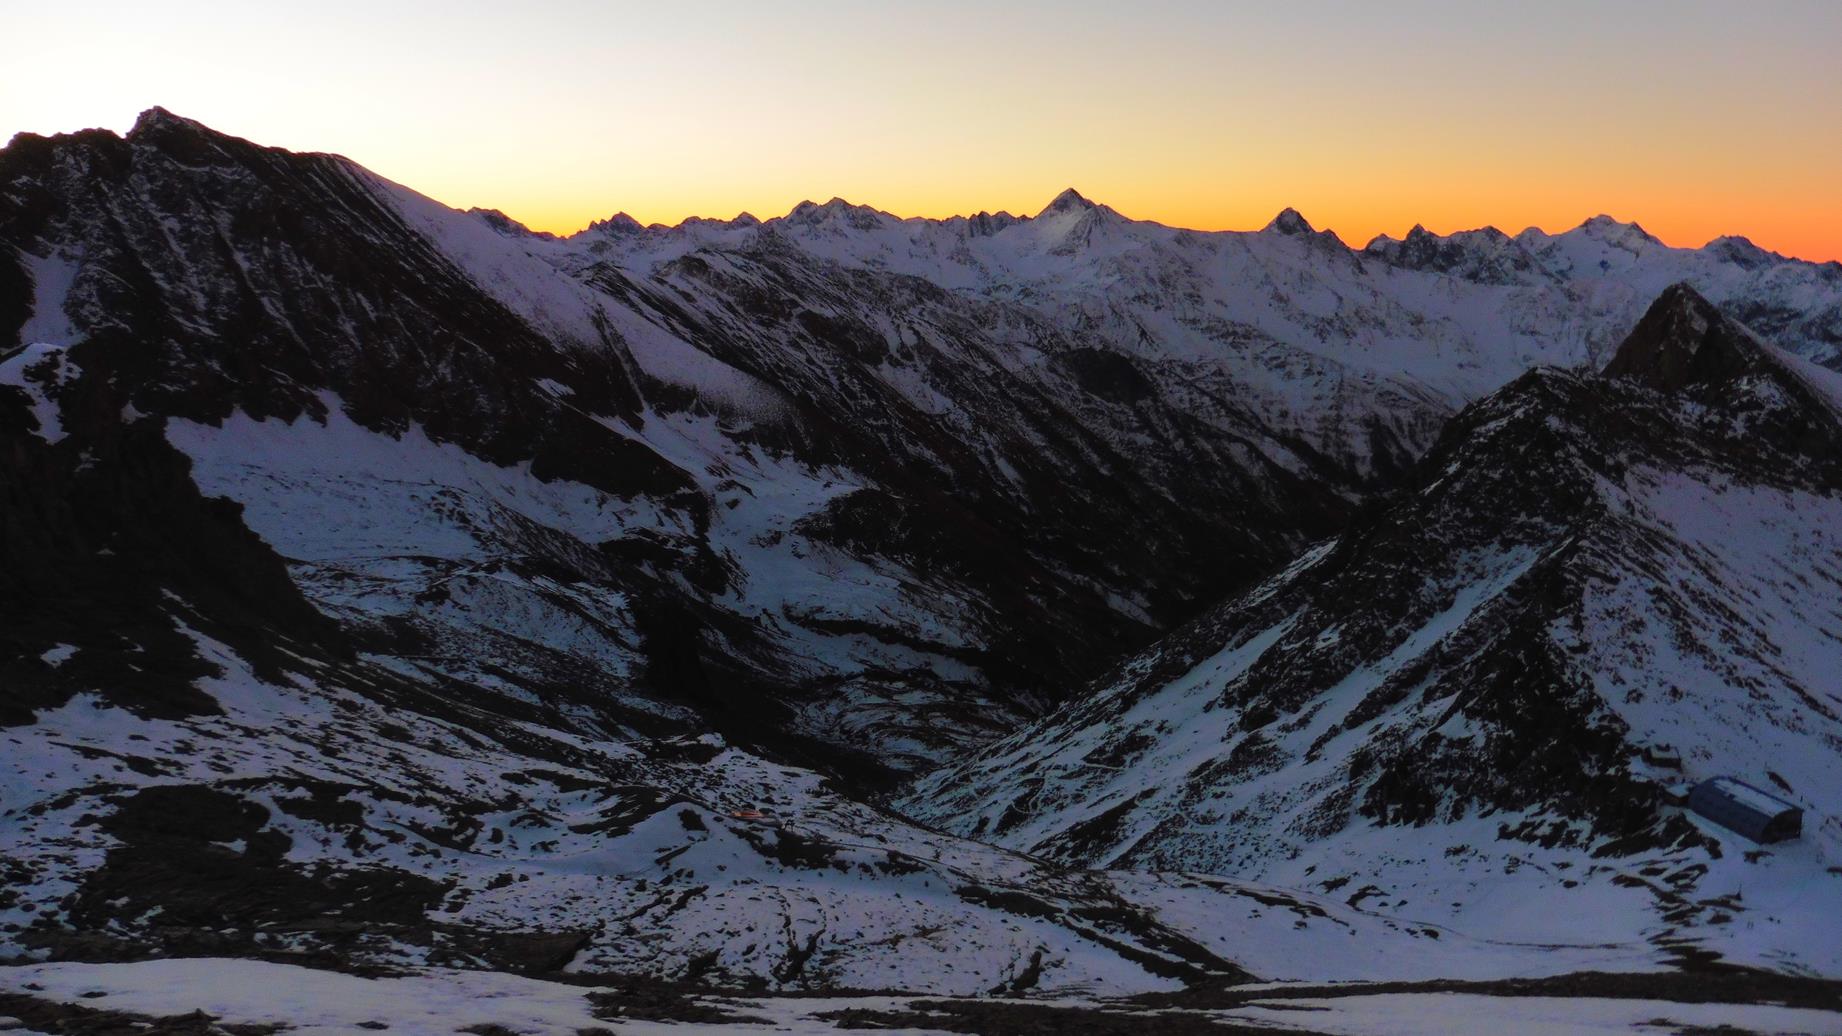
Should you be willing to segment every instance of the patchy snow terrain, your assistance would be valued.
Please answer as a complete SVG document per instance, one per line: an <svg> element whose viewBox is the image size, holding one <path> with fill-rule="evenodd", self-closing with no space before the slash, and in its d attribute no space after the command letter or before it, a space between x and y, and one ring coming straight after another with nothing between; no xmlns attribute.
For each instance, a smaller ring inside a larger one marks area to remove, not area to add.
<svg viewBox="0 0 1842 1036"><path fill-rule="evenodd" d="M1253 975L1287 980L1473 978L1653 967L1666 957L1641 942L1560 947L1538 955L1347 908L1332 900L1223 879L1071 870L919 828L837 794L818 775L771 763L710 738L619 743L565 734L491 701L438 701L448 684L367 664L330 666L307 660L277 683L260 680L223 645L193 633L221 674L200 684L223 712L174 720L143 718L87 694L1 736L0 786L10 807L0 830L12 892L0 917L10 951L31 957L214 952L290 959L687 976L722 986L909 990L962 995L996 990L1148 992Z"/></svg>
<svg viewBox="0 0 1842 1036"><path fill-rule="evenodd" d="M1533 944L1643 937L1672 952L1832 975L1842 968L1842 935L1813 919L1842 911L1841 696L1835 686L1842 616L1828 604L1842 595L1842 425L1808 365L1763 343L1684 287L1658 300L1610 366L1617 379L1539 370L1462 413L1393 503L1253 591L1122 666L1089 698L922 781L902 806L955 831L1078 865L1201 869L1345 896L1348 905ZM1803 840L1760 848L1675 806L1668 789L1723 774L1773 787L1807 814Z"/></svg>
<svg viewBox="0 0 1842 1036"><path fill-rule="evenodd" d="M1824 999L1766 1009L1769 983L1842 974L1842 943L1807 919L1841 911L1838 498L1842 268L1773 257L1732 238L1684 251L1601 217L1563 235L1415 234L1356 252L1288 210L1259 233L1203 234L1134 221L1068 191L1036 215L910 221L836 200L777 217L644 228L620 216L564 240L440 205L337 157L268 150L155 108L129 134L20 135L0 157L0 955L48 1025L87 1026L85 983L136 1019L201 1009L237 1024L349 1029L386 1012L394 1029L647 1027L595 999L621 981L720 1027L712 989L778 1024L993 1031L1029 1024L1221 1023L1379 1032L1420 1010L1504 1025L1632 1025L1652 998L1672 1024L1793 1025ZM1761 852L1669 805L1673 785L1730 772L1806 809L1806 838ZM1708 1005L1657 984L1571 1010L1490 983L1654 980L1684 966L1749 984ZM1219 999L1255 980L1283 984L1268 1003Z"/></svg>

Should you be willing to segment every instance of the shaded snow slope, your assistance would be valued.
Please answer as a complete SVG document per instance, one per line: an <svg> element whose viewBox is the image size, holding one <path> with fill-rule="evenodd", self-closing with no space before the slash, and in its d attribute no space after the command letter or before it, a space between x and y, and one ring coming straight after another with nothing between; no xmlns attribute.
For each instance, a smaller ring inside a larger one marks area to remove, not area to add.
<svg viewBox="0 0 1842 1036"><path fill-rule="evenodd" d="M1664 294L1618 354L1616 379L1538 370L1462 414L1391 505L1257 589L1124 665L1084 701L921 782L904 807L953 830L1067 861L1118 867L1187 867L1325 890L1367 907L1528 941L1584 939L1641 931L1660 946L1830 974L1842 965L1842 937L1813 920L1842 906L1842 810L1833 776L1842 765L1841 614L1828 605L1842 592L1842 422L1808 386L1818 369L1778 352L1683 287ZM1663 790L1724 773L1775 789L1806 811L1804 840L1763 849L1674 808Z"/></svg>

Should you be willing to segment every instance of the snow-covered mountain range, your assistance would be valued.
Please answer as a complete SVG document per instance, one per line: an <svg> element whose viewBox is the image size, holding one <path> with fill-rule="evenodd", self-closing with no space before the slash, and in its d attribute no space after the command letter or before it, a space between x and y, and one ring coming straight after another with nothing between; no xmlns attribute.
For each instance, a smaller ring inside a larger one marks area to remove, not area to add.
<svg viewBox="0 0 1842 1036"><path fill-rule="evenodd" d="M644 227L620 215L569 238L533 233L494 211L457 212L338 157L266 149L154 108L127 134L19 135L0 156L0 956L69 959L202 954L638 975L734 987L1146 993L1234 981L1524 977L1707 958L1834 975L1842 949L1789 923L1787 902L1837 903L1838 653L1834 371L1842 352L1842 265L1790 261L1733 238L1679 250L1601 216L1566 234L1415 234L1353 250L1288 209L1259 233L1200 233L1131 220L1069 190L1036 215L907 220L837 200L775 217ZM1700 772L1771 773L1812 815L1804 844L1757 860L1671 810L1657 789ZM1567 895L1599 912L1593 933L1562 939L1541 926ZM1679 776L1640 762L1666 742L1684 757Z"/></svg>

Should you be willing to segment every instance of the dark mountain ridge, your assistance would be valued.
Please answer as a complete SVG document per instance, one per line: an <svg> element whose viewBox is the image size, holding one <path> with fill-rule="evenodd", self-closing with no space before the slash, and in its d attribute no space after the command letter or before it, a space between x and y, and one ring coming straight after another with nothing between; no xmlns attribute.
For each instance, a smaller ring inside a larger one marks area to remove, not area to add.
<svg viewBox="0 0 1842 1036"><path fill-rule="evenodd" d="M220 428L229 416L325 426L332 406L363 430L400 440L410 430L499 467L524 466L540 484L578 484L662 516L657 527L575 544L507 544L517 566L644 601L604 634L641 658L633 676L612 685L563 656L508 644L529 691L591 708L638 693L672 710L688 703L722 729L824 760L796 713L845 709L856 685L937 697L957 728L990 729L1039 707L1096 664L1191 610L1218 585L1252 579L1346 512L1348 474L1286 471L1244 444L1259 427L1227 432L1177 411L1135 378L1132 360L1097 351L1020 311L967 302L915 278L815 268L784 248L680 259L645 276L602 261L571 277L513 242L501 253L472 236L475 218L503 238L504 221L436 210L339 157L266 149L154 108L125 137L94 131L54 138L21 135L0 156L0 233L9 244L6 337L18 357L24 328L67 323L72 337L20 375L13 484L21 498L42 492L45 468L101 460L83 479L105 478L111 441L132 437L181 494L185 466L157 431L173 419ZM717 418L728 449L846 473L861 486L810 515L789 515L784 530L887 572L917 618L890 623L887 604L833 617L794 618L796 638L881 642L874 656L818 666L719 599L738 591L735 549L713 546L710 529L722 481L644 442L648 420ZM451 571L404 589L412 614L350 628L369 649L420 656L452 634L427 608L448 599ZM627 341L657 339L745 384L753 400L738 405L642 369ZM87 543L46 566L36 530L10 538L18 604L57 597L60 571L95 553ZM58 629L47 611L8 626L20 659L88 635L74 612ZM1018 326L1059 362L1041 371L1017 368L989 338L991 326ZM302 609L238 612L280 637L322 636L324 623ZM909 371L971 422L949 424L890 386L889 369ZM882 712L906 751L936 752L944 742L903 710ZM943 637L923 600L933 590L966 602ZM608 714L610 724L659 722L650 708Z"/></svg>

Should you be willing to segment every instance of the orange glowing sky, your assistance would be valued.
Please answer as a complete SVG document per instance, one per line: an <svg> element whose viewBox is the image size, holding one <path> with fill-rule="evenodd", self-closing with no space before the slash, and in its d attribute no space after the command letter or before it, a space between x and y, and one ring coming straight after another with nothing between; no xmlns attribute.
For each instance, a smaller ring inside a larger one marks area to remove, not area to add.
<svg viewBox="0 0 1842 1036"><path fill-rule="evenodd" d="M567 232L622 209L644 222L675 222L688 215L782 214L800 199L841 196L904 215L942 216L985 209L1033 212L1069 184L1131 216L1198 228L1257 228L1287 204L1356 245L1420 222L1439 233L1478 226L1567 228L1600 211L1639 223L1671 244L1696 245L1727 232L1804 259L1842 259L1842 4L1834 0L1578 3L1289 2L1284 12L1208 0L1050 3L730 0L477 2L161 3L30 4L1 0L10 48L0 67L0 134L127 126L154 103L264 144L338 152L452 205L497 207L539 229Z"/></svg>

